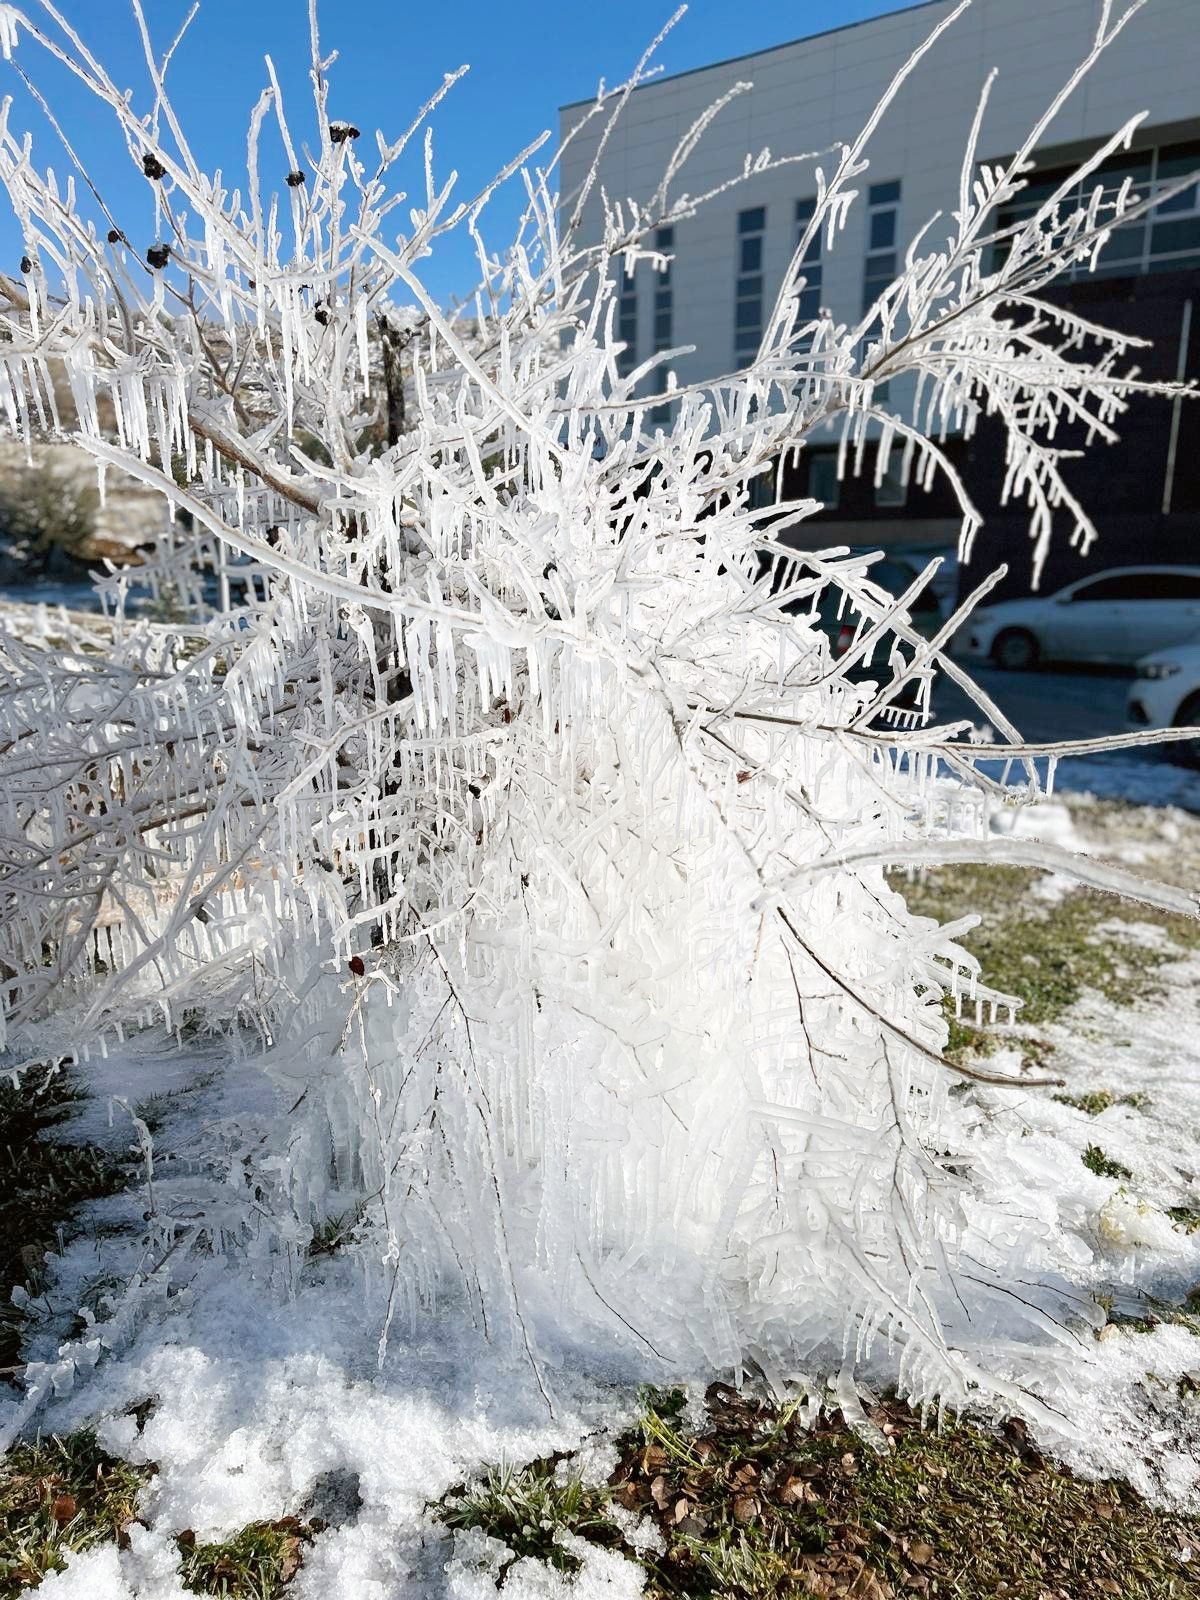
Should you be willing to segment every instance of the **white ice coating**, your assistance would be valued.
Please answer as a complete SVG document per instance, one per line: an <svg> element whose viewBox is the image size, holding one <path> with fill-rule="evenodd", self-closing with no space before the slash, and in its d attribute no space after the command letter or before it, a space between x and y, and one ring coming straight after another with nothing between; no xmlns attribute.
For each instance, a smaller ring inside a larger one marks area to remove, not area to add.
<svg viewBox="0 0 1200 1600"><path fill-rule="evenodd" d="M756 1359L846 1374L889 1346L906 1390L922 1398L999 1385L989 1354L1013 1308L1005 1284L1035 1225L996 1204L988 1259L957 1260L965 1217L981 1215L968 1150L947 1150L939 1130L950 1085L943 997L1006 1011L947 929L910 914L881 864L974 851L1004 790L974 770L983 748L927 721L929 679L946 641L921 642L905 606L870 581L871 559L834 549L798 559L786 535L816 504L783 505L768 531L747 507L749 482L832 423L851 471L878 430L921 481L948 472L969 538L979 520L937 442L991 412L1007 427L1008 492L1027 498L1038 552L1062 503L1074 532L1091 528L1062 483L1052 434L1060 419L1085 417L1101 440L1139 383L1120 366L1130 340L1082 325L1038 292L1140 203L1132 196L1046 210L1014 232L1003 264L984 243L1055 106L1008 165L979 172L965 151L962 211L856 326L799 323L802 242L752 365L707 387L676 392L662 421L663 360L623 377L614 311L623 263L651 256L654 230L697 209L664 183L652 206L607 204L603 241L587 245L535 173L514 251L487 264L473 321L444 315L421 284L419 263L464 213L432 179L400 239L387 185L405 149L387 146L378 179L353 138L329 139L323 74L315 74L317 134L284 231L252 172L246 209L198 171L165 120L153 143L179 228L164 270L83 225L4 121L0 172L26 228L31 270L1 287L0 413L21 438L58 427L189 515L165 531L143 574L175 621L129 619L114 578L106 617L11 627L0 667L0 956L11 1061L52 1009L83 1051L147 1015L240 1031L293 1108L274 1135L254 1245L283 1269L323 1217L350 1215L364 1260L384 1258L389 1322L451 1291L490 1336L513 1340L541 1376L550 1347L614 1349L656 1371ZM827 166L813 222L834 248L867 158L858 140ZM380 325L382 315L408 339L404 427L388 442ZM87 59L77 71L123 127L139 166L152 132ZM839 664L814 618L828 589L856 632ZM920 379L912 415L888 413L878 386L907 372ZM50 371L63 371L75 416L56 425ZM1016 748L1022 796L1036 792L1038 751ZM1055 1307L1056 1286L1027 1290L1030 1316ZM0 7L0 49L26 24ZM759 578L762 549L778 560L776 589ZM50 284L53 261L69 263L70 293ZM853 682L845 668L867 659L878 681ZM919 709L889 704L911 677ZM1085 67L1119 24L1108 11ZM599 97L591 116L610 118L621 93ZM1017 735L981 695L1001 739Z"/></svg>

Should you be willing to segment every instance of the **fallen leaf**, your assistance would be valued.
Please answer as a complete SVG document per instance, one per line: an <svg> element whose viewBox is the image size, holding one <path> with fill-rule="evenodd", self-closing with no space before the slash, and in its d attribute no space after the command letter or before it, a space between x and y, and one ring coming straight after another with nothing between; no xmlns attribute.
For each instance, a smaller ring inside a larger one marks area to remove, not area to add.
<svg viewBox="0 0 1200 1600"><path fill-rule="evenodd" d="M298 1537L293 1536L286 1540L280 1558L280 1575L282 1583L287 1583L296 1574L302 1563L301 1542Z"/></svg>
<svg viewBox="0 0 1200 1600"><path fill-rule="evenodd" d="M69 1522L75 1517L77 1510L76 1501L72 1495L64 1492L55 1497L51 1505L51 1515L54 1521L61 1526Z"/></svg>
<svg viewBox="0 0 1200 1600"><path fill-rule="evenodd" d="M674 1520L678 1525L687 1517L690 1507L689 1501L685 1498L680 1498L676 1503L674 1510Z"/></svg>
<svg viewBox="0 0 1200 1600"><path fill-rule="evenodd" d="M661 1510L666 1510L668 1506L665 1478L661 1475L657 1475L651 1483L650 1488L650 1494L656 1506Z"/></svg>
<svg viewBox="0 0 1200 1600"><path fill-rule="evenodd" d="M919 1541L910 1546L908 1553L910 1559L919 1566L927 1565L932 1559L934 1553L931 1546L927 1542Z"/></svg>
<svg viewBox="0 0 1200 1600"><path fill-rule="evenodd" d="M742 1494L735 1497L733 1503L733 1511L735 1519L740 1523L747 1524L754 1520L757 1515L759 1507L757 1499L751 1495Z"/></svg>

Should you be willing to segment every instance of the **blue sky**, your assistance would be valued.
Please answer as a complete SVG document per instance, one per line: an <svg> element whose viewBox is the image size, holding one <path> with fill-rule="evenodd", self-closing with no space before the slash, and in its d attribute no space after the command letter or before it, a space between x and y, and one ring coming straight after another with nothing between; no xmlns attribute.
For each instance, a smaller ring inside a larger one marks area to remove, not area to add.
<svg viewBox="0 0 1200 1600"><path fill-rule="evenodd" d="M377 126L394 138L445 72L468 62L471 68L435 118L435 162L442 177L457 168L464 196L478 189L503 161L556 122L558 105L592 95L601 76L610 84L623 80L672 9L671 0L607 0L594 4L515 0L499 5L473 0L402 6L395 0L325 0L322 10L323 45L340 53L332 72L331 110L371 135ZM208 168L220 166L230 188L244 175L247 117L265 81L264 54L273 55L293 126L307 132L307 0L201 0L199 13L170 70L173 98L199 158ZM892 0L694 0L657 56L665 73L674 73L900 8ZM18 60L48 99L133 242L153 243L148 187L111 133L110 118L28 38L18 49ZM136 106L148 109L145 71L137 36L124 0L57 0L61 10L122 88L133 88ZM35 155L65 174L69 163L12 67L0 62L5 93L14 93L13 126L34 131ZM443 301L474 282L469 241L450 239L424 270L429 288ZM165 48L188 9L188 0L144 0L156 42ZM504 244L522 196L514 183L493 206L486 236L497 246ZM11 272L20 256L20 231L0 196L0 263Z"/></svg>

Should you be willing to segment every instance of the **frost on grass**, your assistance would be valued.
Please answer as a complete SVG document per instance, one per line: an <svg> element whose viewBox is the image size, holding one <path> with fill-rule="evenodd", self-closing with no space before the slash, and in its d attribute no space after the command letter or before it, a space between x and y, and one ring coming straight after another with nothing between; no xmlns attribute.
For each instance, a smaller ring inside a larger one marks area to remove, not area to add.
<svg viewBox="0 0 1200 1600"><path fill-rule="evenodd" d="M999 781L978 770L964 727L928 727L928 684L956 620L925 642L858 555L796 555L785 535L816 503L777 503L769 529L750 507L752 485L819 429L836 431L847 472L878 437L877 470L952 481L968 543L978 519L938 440L991 412L1005 424L1009 493L1029 501L1035 562L1056 524L1081 541L1093 530L1062 477L1061 426L1105 441L1139 383L1129 338L1084 323L1040 294L1068 263L1093 263L1112 230L1152 202L1092 177L1137 126L1127 123L1023 223L995 232L1051 119L1134 12L1105 7L1081 63L1010 162L979 164L972 124L955 208L920 235L897 282L853 326L802 317L805 254L818 232L837 245L881 111L951 15L902 69L860 138L807 160L819 196L751 365L699 388L677 388L668 351L628 372L615 318L621 272L654 253L654 231L695 213L678 173L702 127L688 133L649 205L604 198L601 236L585 240L578 222L599 184L557 199L554 156L526 150L496 178L524 182L527 204L513 245L500 255L483 241L487 189L462 201L436 174L427 121L450 77L394 144L331 117L329 66L312 23L312 114L295 134L273 66L251 122L244 187L205 171L169 104L163 59L145 38L153 98L144 115L46 6L4 21L21 52L49 50L115 119L146 182L155 225L109 214L80 171L55 177L5 110L0 171L24 230L28 269L3 283L0 410L19 436L68 432L181 511L143 571L171 621L131 620L114 576L103 620L9 627L0 690L0 942L9 1058L16 1074L48 1030L81 1057L155 1018L187 1035L223 1028L277 1097L273 1124L224 1127L225 1191L166 1207L149 1123L128 1106L151 1198L127 1307L152 1300L183 1266L239 1247L261 1278L294 1292L318 1256L359 1259L379 1350L436 1302L525 1363L549 1405L564 1352L662 1370L704 1365L829 1373L847 1406L856 1370L880 1362L919 1400L1020 1389L996 1357L1019 1328L1056 1340L1071 1306L1058 1273L1012 1292L1017 1269L1047 1243L1004 1177L946 1155L951 1084L990 1071L946 1061L943 998L983 1021L1011 1008L956 940L969 926L913 916L882 868L992 856L1083 871L1091 883L1190 911L1192 899L1027 839L987 839L997 801L1038 792L1037 753L979 696L1012 761ZM423 261L454 226L477 241L480 282L465 314L446 314L422 284ZM855 644L836 664L814 616L831 589L855 622ZM600 94L586 118L607 129L628 94ZM69 1378L70 1355L36 1379L30 1403ZM63 369L74 415L59 417L50 378Z"/></svg>

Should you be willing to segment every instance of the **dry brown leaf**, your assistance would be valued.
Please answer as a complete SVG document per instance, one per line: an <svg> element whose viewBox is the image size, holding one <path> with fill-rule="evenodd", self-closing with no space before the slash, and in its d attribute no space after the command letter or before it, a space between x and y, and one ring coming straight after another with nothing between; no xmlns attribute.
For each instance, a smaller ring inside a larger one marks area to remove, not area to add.
<svg viewBox="0 0 1200 1600"><path fill-rule="evenodd" d="M283 1583L289 1582L299 1569L302 1563L301 1544L299 1537L293 1536L286 1539L280 1558L280 1576Z"/></svg>
<svg viewBox="0 0 1200 1600"><path fill-rule="evenodd" d="M740 1523L747 1524L754 1520L758 1513L759 1507L758 1500L752 1495L742 1494L735 1497L733 1503L733 1511L735 1519Z"/></svg>
<svg viewBox="0 0 1200 1600"><path fill-rule="evenodd" d="M919 1566L927 1565L933 1558L933 1549L927 1542L919 1541L910 1546L908 1553L909 1559Z"/></svg>
<svg viewBox="0 0 1200 1600"><path fill-rule="evenodd" d="M61 1526L71 1521L77 1513L77 1506L74 1498L71 1494L64 1492L54 1497L51 1506L51 1515L54 1521Z"/></svg>

